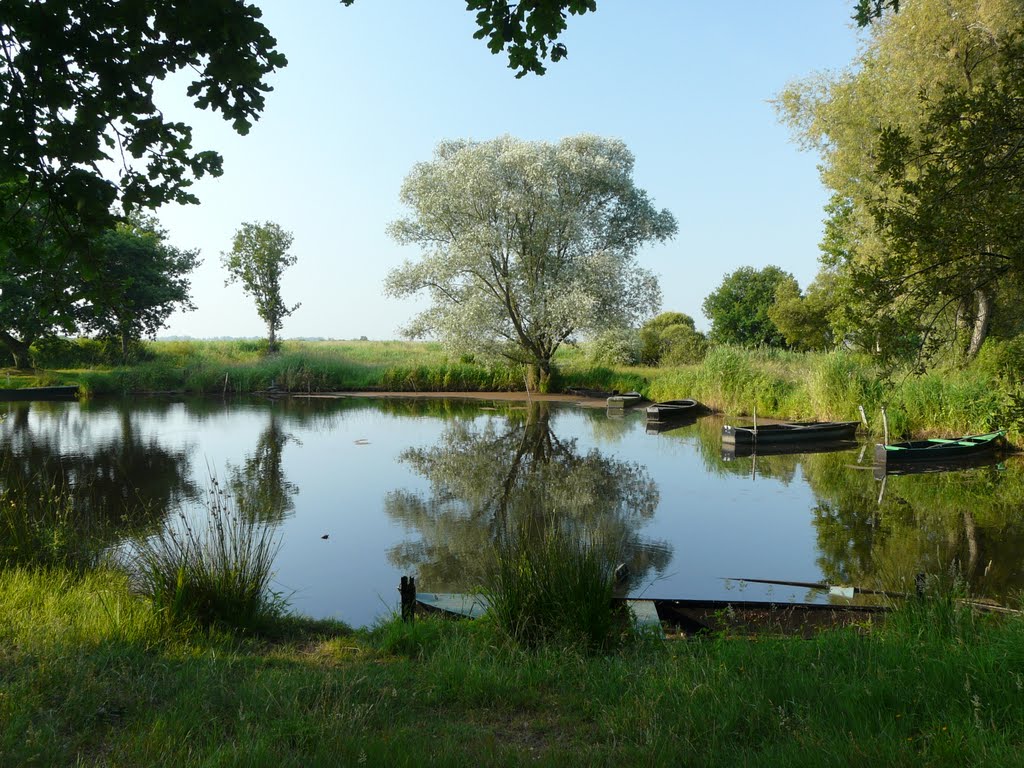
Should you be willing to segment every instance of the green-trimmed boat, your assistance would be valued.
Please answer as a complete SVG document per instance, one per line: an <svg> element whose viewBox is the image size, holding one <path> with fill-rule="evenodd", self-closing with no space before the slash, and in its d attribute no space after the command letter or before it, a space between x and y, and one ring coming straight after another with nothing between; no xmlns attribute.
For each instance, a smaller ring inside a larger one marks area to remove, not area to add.
<svg viewBox="0 0 1024 768"><path fill-rule="evenodd" d="M887 444L875 444L875 466L887 467L909 464L935 463L950 464L961 460L968 461L1000 450L1005 445L1005 431L999 431L977 435L969 435L957 438L933 438Z"/></svg>

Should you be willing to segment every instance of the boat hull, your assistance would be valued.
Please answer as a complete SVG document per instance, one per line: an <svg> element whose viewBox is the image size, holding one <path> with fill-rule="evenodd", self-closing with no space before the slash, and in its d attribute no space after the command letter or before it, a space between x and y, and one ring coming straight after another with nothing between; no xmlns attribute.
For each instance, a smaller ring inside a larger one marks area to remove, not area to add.
<svg viewBox="0 0 1024 768"><path fill-rule="evenodd" d="M622 597L613 599L613 603L629 609L640 625L666 631L673 635L691 636L706 633L727 632L739 634L789 634L808 636L820 630L880 619L887 610L886 606L845 603L777 603L767 602L681 599L637 599ZM480 595L421 593L416 596L417 609L423 612L444 615L454 618L477 618L485 613L488 607L487 599Z"/></svg>
<svg viewBox="0 0 1024 768"><path fill-rule="evenodd" d="M754 427L726 425L722 431L722 440L724 444L742 445L746 444L787 443L806 443L822 441L830 441L853 440L859 423L851 420L851 422L800 422L776 424L770 424Z"/></svg>
<svg viewBox="0 0 1024 768"><path fill-rule="evenodd" d="M971 435L953 439L937 438L888 444L875 444L875 465L887 468L905 465L922 465L929 464L940 465L946 468L958 462L970 463L984 457L991 456L1004 446L1004 433L1000 431L981 435Z"/></svg>
<svg viewBox="0 0 1024 768"><path fill-rule="evenodd" d="M32 387L17 389L0 389L0 401L35 401L44 400L48 401L67 400L75 400L79 393L79 388L76 384L67 386Z"/></svg>
<svg viewBox="0 0 1024 768"><path fill-rule="evenodd" d="M660 402L647 406L646 415L648 422L664 422L679 421L695 417L704 407L695 400L683 399Z"/></svg>

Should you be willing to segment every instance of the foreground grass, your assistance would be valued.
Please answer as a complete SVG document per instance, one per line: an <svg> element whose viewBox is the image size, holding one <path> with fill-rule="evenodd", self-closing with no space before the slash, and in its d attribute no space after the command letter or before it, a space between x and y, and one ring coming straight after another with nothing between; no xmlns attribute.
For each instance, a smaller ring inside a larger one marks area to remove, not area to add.
<svg viewBox="0 0 1024 768"><path fill-rule="evenodd" d="M106 571L77 577L61 571L11 570L0 573L0 765L458 765L579 764L658 765L1019 765L1024 738L1024 622L996 623L949 611L907 615L882 629L828 633L810 641L713 639L683 643L641 642L616 653L589 655L550 648L527 652L500 640L487 623L418 622L412 630L394 623L370 632L353 632L338 624L284 621L276 638L260 639L169 629L146 602L130 596L124 578Z"/></svg>

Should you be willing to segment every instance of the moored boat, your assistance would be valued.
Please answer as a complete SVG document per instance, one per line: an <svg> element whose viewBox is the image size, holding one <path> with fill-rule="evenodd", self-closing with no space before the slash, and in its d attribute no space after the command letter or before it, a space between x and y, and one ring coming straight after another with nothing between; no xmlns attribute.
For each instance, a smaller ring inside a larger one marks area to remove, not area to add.
<svg viewBox="0 0 1024 768"><path fill-rule="evenodd" d="M607 407L610 409L621 409L639 404L643 400L643 396L637 392L629 392L612 396L607 398Z"/></svg>
<svg viewBox="0 0 1024 768"><path fill-rule="evenodd" d="M724 461L730 461L740 458L764 456L797 455L846 451L854 449L860 444L853 440L834 440L827 439L802 442L769 442L747 443L723 442L721 449L721 456Z"/></svg>
<svg viewBox="0 0 1024 768"><path fill-rule="evenodd" d="M774 603L770 602L682 599L637 599L622 597L613 599L613 603L629 609L638 625L665 630L670 633L690 636L703 633L727 631L742 634L794 634L806 636L818 630L878 619L889 609L883 605L864 605L847 602L823 603ZM415 596L417 609L427 613L437 613L455 618L479 618L490 607L485 596L467 594L419 593Z"/></svg>
<svg viewBox="0 0 1024 768"><path fill-rule="evenodd" d="M646 408L647 422L667 422L691 418L706 409L700 402L690 399L675 399L654 403Z"/></svg>
<svg viewBox="0 0 1024 768"><path fill-rule="evenodd" d="M0 389L0 401L21 401L44 400L52 401L61 400L73 400L79 395L79 387L75 385L63 385L59 386L36 387L14 388L6 388Z"/></svg>
<svg viewBox="0 0 1024 768"><path fill-rule="evenodd" d="M912 465L933 463L948 468L958 462L971 463L982 457L993 454L1003 447L1005 432L1001 430L994 432L977 435L969 435L957 438L933 438L885 444L875 444L875 467L888 468L906 464Z"/></svg>
<svg viewBox="0 0 1024 768"><path fill-rule="evenodd" d="M859 422L794 422L744 426L724 425L722 431L722 442L728 444L761 444L771 442L789 442L794 443L820 441L852 440L855 435Z"/></svg>

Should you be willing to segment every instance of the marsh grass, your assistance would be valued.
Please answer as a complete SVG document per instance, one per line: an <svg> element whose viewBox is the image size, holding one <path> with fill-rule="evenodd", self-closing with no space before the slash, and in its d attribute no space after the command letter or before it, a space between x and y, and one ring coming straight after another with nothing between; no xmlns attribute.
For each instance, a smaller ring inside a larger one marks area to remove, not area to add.
<svg viewBox="0 0 1024 768"><path fill-rule="evenodd" d="M80 572L98 565L103 559L111 523L97 519L87 506L79 504L71 490L42 476L37 476L32 481L10 484L0 489L0 566L18 566L36 568L60 567Z"/></svg>
<svg viewBox="0 0 1024 768"><path fill-rule="evenodd" d="M525 647L533 648L550 645L582 648L588 650L606 650L619 644L631 632L628 617L612 606L614 582L615 551L607 542L579 537L553 522L523 526L512 535L508 535L495 547L494 564L482 591L489 601L488 618L499 631Z"/></svg>
<svg viewBox="0 0 1024 768"><path fill-rule="evenodd" d="M203 508L205 515L191 515L181 510L156 535L133 543L123 558L139 592L149 598L157 610L171 624L196 624L202 627L220 626L244 630L260 631L282 617L286 608L286 599L271 590L274 561L281 545L274 524L263 522L250 510L241 510L215 478L211 478Z"/></svg>

